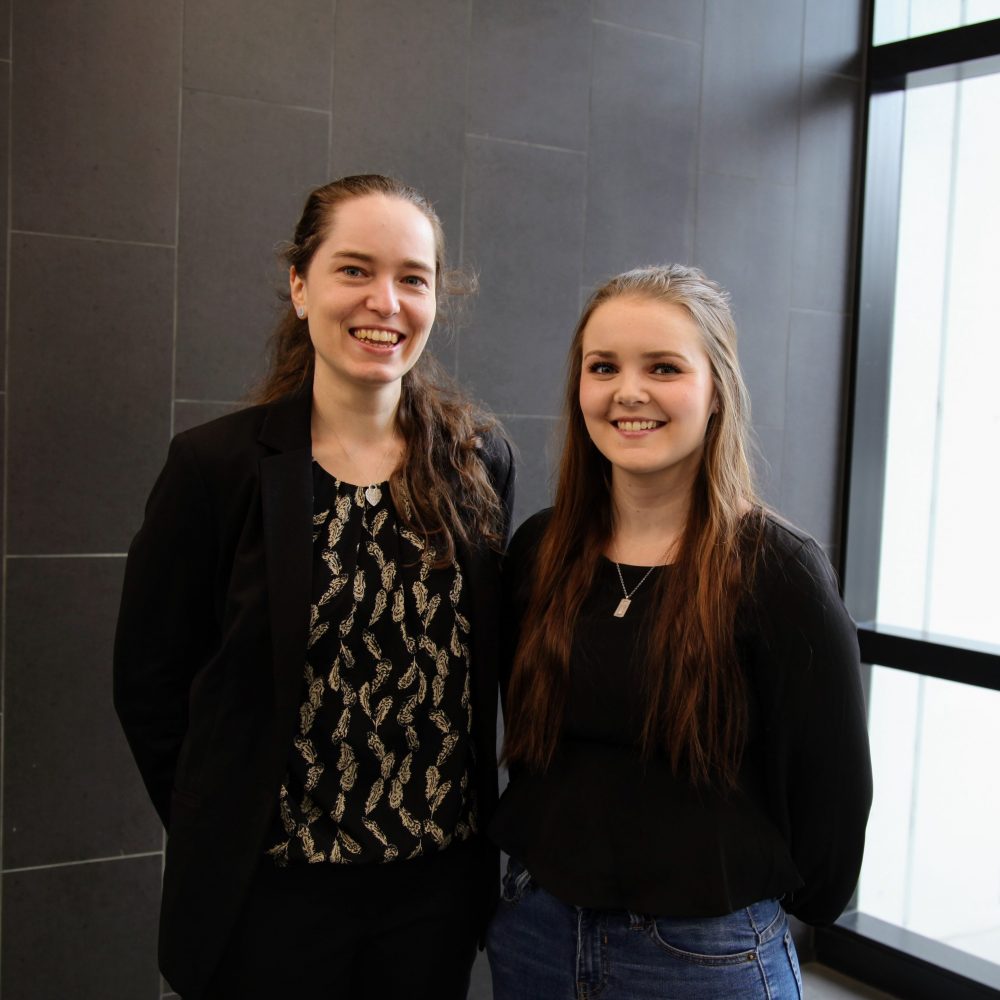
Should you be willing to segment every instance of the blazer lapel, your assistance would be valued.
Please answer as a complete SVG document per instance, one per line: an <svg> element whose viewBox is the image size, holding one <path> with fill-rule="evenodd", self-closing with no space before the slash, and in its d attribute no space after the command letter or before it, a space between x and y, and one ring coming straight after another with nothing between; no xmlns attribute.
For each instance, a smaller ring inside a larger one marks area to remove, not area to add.
<svg viewBox="0 0 1000 1000"><path fill-rule="evenodd" d="M302 665L308 637L312 571L312 487L310 426L311 392L302 392L275 405L262 426L259 441L278 453L260 459L260 472L267 581L274 667L276 717L280 722L294 719L301 699Z"/></svg>

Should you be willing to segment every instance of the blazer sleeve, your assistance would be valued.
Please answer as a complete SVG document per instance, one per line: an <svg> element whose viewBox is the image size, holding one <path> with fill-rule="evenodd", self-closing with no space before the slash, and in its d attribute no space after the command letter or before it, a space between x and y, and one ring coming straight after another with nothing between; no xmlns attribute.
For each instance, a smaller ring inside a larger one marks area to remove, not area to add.
<svg viewBox="0 0 1000 1000"><path fill-rule="evenodd" d="M209 496L192 447L183 435L172 441L166 463L147 502L143 523L129 548L114 646L114 704L151 800L165 826L169 828L171 796L179 754L188 725L188 694L197 671L206 662L217 640L212 588L218 544Z"/></svg>
<svg viewBox="0 0 1000 1000"><path fill-rule="evenodd" d="M515 494L516 468L512 450L509 441L503 433L495 432L489 435L485 444L484 453L485 462L491 483L500 503L503 515L502 534L501 541L504 549L510 540Z"/></svg>
<svg viewBox="0 0 1000 1000"><path fill-rule="evenodd" d="M821 548L811 539L796 538L796 544L764 572L764 591L757 595L761 618L766 622L762 669L773 679L769 697L767 736L771 750L766 768L777 790L777 807L788 835L791 855L805 884L784 901L787 910L808 923L828 923L836 919L851 898L860 872L866 826L872 798L872 777L856 628L841 600L831 566Z"/></svg>

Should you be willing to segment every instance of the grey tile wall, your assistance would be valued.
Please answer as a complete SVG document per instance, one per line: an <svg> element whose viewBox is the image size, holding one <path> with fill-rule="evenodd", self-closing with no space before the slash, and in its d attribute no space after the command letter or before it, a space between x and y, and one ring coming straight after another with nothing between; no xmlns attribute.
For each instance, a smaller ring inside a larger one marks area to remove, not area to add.
<svg viewBox="0 0 1000 1000"><path fill-rule="evenodd" d="M9 128L10 106L10 61L0 61L0 191L6 191L9 171ZM0 385L5 385L6 367L7 295L7 281L0 281L0 334L4 348L0 362ZM9 206L7 198L0 198L0 233L7 234L9 230ZM5 276L7 272L8 240L0 238L0 274ZM0 24L2 24L5 11L0 6Z"/></svg>
<svg viewBox="0 0 1000 1000"><path fill-rule="evenodd" d="M11 242L11 306L8 449L8 553L122 552L137 524L136 515L160 465L159 451L169 430L173 312L173 253L167 248L83 239L15 234Z"/></svg>
<svg viewBox="0 0 1000 1000"><path fill-rule="evenodd" d="M696 160L701 62L701 48L694 44L628 28L599 24L594 27L590 141L587 163L585 283L597 284L613 274L634 266L691 258L695 218Z"/></svg>
<svg viewBox="0 0 1000 1000"><path fill-rule="evenodd" d="M665 3L661 0L595 0L593 7L595 20L653 32L692 42L701 43L703 35L704 0L687 0L681 3Z"/></svg>
<svg viewBox="0 0 1000 1000"><path fill-rule="evenodd" d="M517 445L516 453L517 469L514 521L515 528L530 515L552 503L562 431L562 421L557 418L512 416L504 416L504 423L510 435Z"/></svg>
<svg viewBox="0 0 1000 1000"><path fill-rule="evenodd" d="M443 221L449 241L457 254L460 245L464 140L468 81L470 0L433 0L416 10L408 0L382 0L377 5L364 0L336 0L333 107L330 158L331 176L370 172L397 174L430 197Z"/></svg>
<svg viewBox="0 0 1000 1000"><path fill-rule="evenodd" d="M78 1000L153 1000L160 996L160 982L156 964L156 925L161 869L161 856L155 855L5 873L2 921L2 971L0 993L12 1000L53 1000L59 998Z"/></svg>
<svg viewBox="0 0 1000 1000"><path fill-rule="evenodd" d="M174 243L181 0L136 5L132 0L106 0L99 8L57 0L17 4L14 26L12 157L13 224L16 229L167 244Z"/></svg>
<svg viewBox="0 0 1000 1000"><path fill-rule="evenodd" d="M784 373L790 305L795 188L769 181L714 173L701 174L698 193L698 215L695 262L729 290L733 298L733 310L740 333L740 352L744 373L751 390L755 421L774 428L784 424Z"/></svg>
<svg viewBox="0 0 1000 1000"><path fill-rule="evenodd" d="M797 109L802 55L800 42L804 15L804 0L761 0L751 5L738 0L708 0L704 42L700 169L790 184L795 180L798 116Z"/></svg>
<svg viewBox="0 0 1000 1000"><path fill-rule="evenodd" d="M806 71L845 75L856 79L860 76L867 6L862 4L832 4L827 0L806 0L803 43L803 66Z"/></svg>
<svg viewBox="0 0 1000 1000"><path fill-rule="evenodd" d="M481 272L481 285L469 331L463 333L459 347L458 372L461 381L500 413L548 414L558 413L559 374L577 314L583 234L584 156L576 152L470 137L467 142L467 194L464 249L466 263Z"/></svg>
<svg viewBox="0 0 1000 1000"><path fill-rule="evenodd" d="M241 399L262 369L262 346L282 306L276 293L287 286L287 274L274 251L279 240L289 238L308 192L326 179L328 116L316 112L187 90L185 94L181 152L180 222L177 258L178 280L176 392L182 398L228 400Z"/></svg>
<svg viewBox="0 0 1000 1000"><path fill-rule="evenodd" d="M0 0L0 58L6 59L10 59L10 32L12 9L12 5L10 0Z"/></svg>
<svg viewBox="0 0 1000 1000"><path fill-rule="evenodd" d="M838 544L837 519L839 514L838 493L842 461L841 449L830 444L842 441L844 414L843 404L847 375L849 322L845 314L792 310L788 353L786 391L787 403L782 465L797 474L784 476L780 507L787 516L810 532L824 545L831 546Z"/></svg>
<svg viewBox="0 0 1000 1000"><path fill-rule="evenodd" d="M331 97L331 63L333 4L328 0L284 0L279 5L265 0L205 0L184 6L183 85L188 88L239 97L329 111Z"/></svg>
<svg viewBox="0 0 1000 1000"><path fill-rule="evenodd" d="M848 306L853 294L849 271L844 270L843 263L853 252L854 233L851 213L843 212L845 192L852 203L856 193L855 186L857 150L852 138L857 134L860 111L861 85L856 81L842 77L808 72L803 76L801 126L795 204L795 240L793 278L793 306L839 312Z"/></svg>
<svg viewBox="0 0 1000 1000"><path fill-rule="evenodd" d="M586 5L573 0L561 0L540 4L533 0L509 0L501 5L488 0L473 0L468 123L470 132L490 137L510 139L583 151L587 145L592 20Z"/></svg>
<svg viewBox="0 0 1000 1000"><path fill-rule="evenodd" d="M108 626L117 612L124 558L11 559L7 571L7 663L5 686L4 766L5 770L3 869L23 868L157 851L162 847L162 830L135 769L110 702L112 633Z"/></svg>
<svg viewBox="0 0 1000 1000"><path fill-rule="evenodd" d="M454 258L481 272L482 291L451 338L440 331L433 348L448 368L499 412L520 451L516 521L550 502L566 349L585 291L625 267L672 258L699 263L731 289L742 332L741 349L753 393L765 496L830 546L836 542L859 92L857 77L863 1L761 0L751 8L740 0L614 0L489 3L484 0L429 0L417 10L403 0L292 0L278 7L263 0L79 4L66 0L0 1L0 115L9 116L10 151L0 151L0 172L10 169L11 201L0 200L10 331L2 389L6 490L3 740L1 990L16 1000L155 1000L164 990L155 970L155 931L162 839L111 714L108 667L122 557L171 433L232 410L257 372L284 276L272 249L289 235L308 188L345 172L394 171L427 193L442 214ZM471 997L489 998L488 974L478 965Z"/></svg>

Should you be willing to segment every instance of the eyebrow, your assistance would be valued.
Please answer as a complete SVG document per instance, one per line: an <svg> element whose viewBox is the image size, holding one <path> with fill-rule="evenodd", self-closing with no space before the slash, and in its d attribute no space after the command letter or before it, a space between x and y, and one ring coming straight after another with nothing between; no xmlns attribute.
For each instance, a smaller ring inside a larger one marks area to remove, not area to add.
<svg viewBox="0 0 1000 1000"><path fill-rule="evenodd" d="M359 260L370 264L375 262L375 256L364 252L351 250L337 250L331 255L332 259L345 259ZM434 268L426 263L414 258L406 258L401 262L401 266L406 269L413 269L422 271L430 274L434 274Z"/></svg>
<svg viewBox="0 0 1000 1000"><path fill-rule="evenodd" d="M672 351L652 351L643 353L639 356L644 360L654 360L662 358L675 358L687 363L688 359L683 353ZM591 357L613 359L617 357L617 353L612 351L593 350L586 353L585 357Z"/></svg>

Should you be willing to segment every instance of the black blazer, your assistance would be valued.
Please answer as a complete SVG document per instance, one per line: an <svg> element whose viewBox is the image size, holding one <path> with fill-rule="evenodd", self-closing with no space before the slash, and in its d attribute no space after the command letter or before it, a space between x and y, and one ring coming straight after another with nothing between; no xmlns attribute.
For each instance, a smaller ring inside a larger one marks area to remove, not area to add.
<svg viewBox="0 0 1000 1000"><path fill-rule="evenodd" d="M147 504L144 521L129 550L114 650L114 703L148 792L168 832L160 924L160 966L171 985L186 998L196 998L205 990L236 920L265 846L264 842L286 768L302 693L302 664L308 630L312 566L311 393L304 392L279 402L246 409L177 435ZM497 802L495 733L499 612L499 556L483 545L459 548L458 558L473 593L472 693L479 805L485 822ZM505 536L513 500L513 462L508 444L499 436L489 436L482 444L482 456L506 511ZM490 851L483 868L483 916L492 909L497 885L497 856Z"/></svg>

